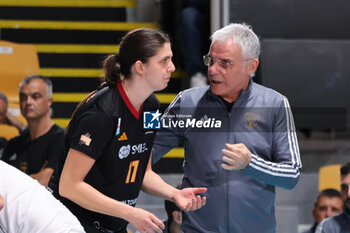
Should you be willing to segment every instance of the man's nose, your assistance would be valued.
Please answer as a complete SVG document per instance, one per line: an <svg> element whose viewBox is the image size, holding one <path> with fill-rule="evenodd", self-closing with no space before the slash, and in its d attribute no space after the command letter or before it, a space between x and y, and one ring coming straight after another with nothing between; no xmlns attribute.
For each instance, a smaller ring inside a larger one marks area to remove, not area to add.
<svg viewBox="0 0 350 233"><path fill-rule="evenodd" d="M32 104L33 100L33 97L32 99L29 95L29 97L27 97L26 102L27 105Z"/></svg>

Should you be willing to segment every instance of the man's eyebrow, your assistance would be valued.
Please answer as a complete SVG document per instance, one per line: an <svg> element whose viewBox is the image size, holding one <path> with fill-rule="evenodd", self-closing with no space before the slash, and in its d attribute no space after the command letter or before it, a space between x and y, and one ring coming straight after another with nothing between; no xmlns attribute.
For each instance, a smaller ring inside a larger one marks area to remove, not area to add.
<svg viewBox="0 0 350 233"><path fill-rule="evenodd" d="M35 92L28 95L22 92L20 92L19 95L30 96L36 95L37 94L41 95L41 93L39 92Z"/></svg>

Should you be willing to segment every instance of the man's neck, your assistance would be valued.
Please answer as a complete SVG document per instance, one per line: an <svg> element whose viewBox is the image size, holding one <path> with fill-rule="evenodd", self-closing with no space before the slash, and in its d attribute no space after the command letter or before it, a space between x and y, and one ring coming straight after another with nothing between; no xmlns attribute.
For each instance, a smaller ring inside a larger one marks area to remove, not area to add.
<svg viewBox="0 0 350 233"><path fill-rule="evenodd" d="M30 120L28 122L28 129L30 134L31 140L33 140L47 133L51 128L54 124L51 119L50 117L44 117L40 119L36 119Z"/></svg>

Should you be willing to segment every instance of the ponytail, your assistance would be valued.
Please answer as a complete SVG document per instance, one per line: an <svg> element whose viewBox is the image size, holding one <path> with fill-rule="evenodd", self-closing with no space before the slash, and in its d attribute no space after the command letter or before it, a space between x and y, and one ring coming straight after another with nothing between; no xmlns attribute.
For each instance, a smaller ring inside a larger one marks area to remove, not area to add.
<svg viewBox="0 0 350 233"><path fill-rule="evenodd" d="M114 86L119 82L122 80L121 69L120 61L120 57L118 53L114 55L110 55L103 61L104 77L104 82L106 82L108 86Z"/></svg>

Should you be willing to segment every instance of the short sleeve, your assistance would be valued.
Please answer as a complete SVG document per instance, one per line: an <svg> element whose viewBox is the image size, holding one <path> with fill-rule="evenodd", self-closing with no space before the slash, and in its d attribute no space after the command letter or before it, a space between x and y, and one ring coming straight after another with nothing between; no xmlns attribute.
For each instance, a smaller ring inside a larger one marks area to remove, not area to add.
<svg viewBox="0 0 350 233"><path fill-rule="evenodd" d="M89 110L81 115L78 120L76 129L72 133L70 140L70 147L83 153L96 160L102 155L102 153L110 141L112 137L114 129L113 120L106 113L101 110L96 108Z"/></svg>

